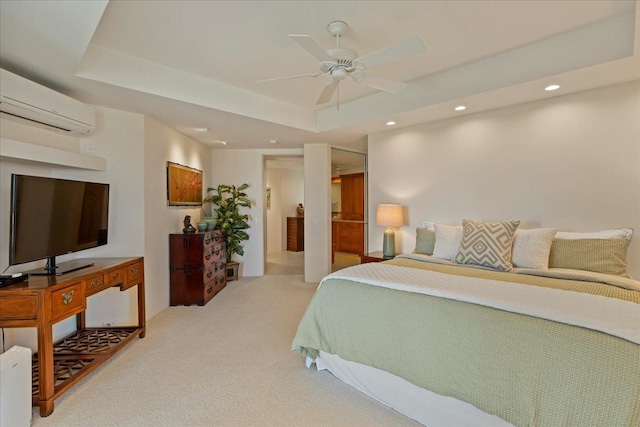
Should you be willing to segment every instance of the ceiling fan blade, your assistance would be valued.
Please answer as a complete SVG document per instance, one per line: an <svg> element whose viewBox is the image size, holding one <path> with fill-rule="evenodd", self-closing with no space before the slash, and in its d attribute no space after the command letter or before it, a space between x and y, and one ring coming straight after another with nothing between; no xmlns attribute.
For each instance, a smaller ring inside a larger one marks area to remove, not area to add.
<svg viewBox="0 0 640 427"><path fill-rule="evenodd" d="M353 80L357 83L363 84L383 91L393 93L397 93L403 90L408 84L377 75L368 73L362 73L353 76Z"/></svg>
<svg viewBox="0 0 640 427"><path fill-rule="evenodd" d="M322 61L326 61L335 62L334 58L332 57L313 40L310 36L306 35L301 35L291 34L288 36L296 42L308 52L319 60Z"/></svg>
<svg viewBox="0 0 640 427"><path fill-rule="evenodd" d="M333 80L328 83L325 86L316 103L316 105L318 105L326 103L330 101L338 85L338 82Z"/></svg>
<svg viewBox="0 0 640 427"><path fill-rule="evenodd" d="M362 64L365 68L370 68L397 61L422 52L426 49L418 36L414 37L363 56L353 61L356 63Z"/></svg>
<svg viewBox="0 0 640 427"><path fill-rule="evenodd" d="M260 83L265 82L282 80L289 79L293 79L305 77L316 77L320 75L322 75L322 73L310 73L308 74L296 75L281 77L266 79L255 81L255 83Z"/></svg>

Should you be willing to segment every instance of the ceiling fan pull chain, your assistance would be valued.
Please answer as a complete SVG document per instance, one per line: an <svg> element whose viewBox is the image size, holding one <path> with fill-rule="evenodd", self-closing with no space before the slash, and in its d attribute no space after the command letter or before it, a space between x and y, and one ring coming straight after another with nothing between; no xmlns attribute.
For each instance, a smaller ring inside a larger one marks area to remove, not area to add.
<svg viewBox="0 0 640 427"><path fill-rule="evenodd" d="M336 105L338 111L339 110L340 104L340 89L339 82L338 80L337 87L337 101Z"/></svg>

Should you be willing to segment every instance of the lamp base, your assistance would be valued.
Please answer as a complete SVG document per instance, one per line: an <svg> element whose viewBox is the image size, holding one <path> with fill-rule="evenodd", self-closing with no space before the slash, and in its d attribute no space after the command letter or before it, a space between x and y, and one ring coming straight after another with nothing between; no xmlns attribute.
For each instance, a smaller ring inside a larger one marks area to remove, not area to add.
<svg viewBox="0 0 640 427"><path fill-rule="evenodd" d="M388 258L393 258L395 255L395 235L393 229L388 226L384 233L383 244L383 257Z"/></svg>

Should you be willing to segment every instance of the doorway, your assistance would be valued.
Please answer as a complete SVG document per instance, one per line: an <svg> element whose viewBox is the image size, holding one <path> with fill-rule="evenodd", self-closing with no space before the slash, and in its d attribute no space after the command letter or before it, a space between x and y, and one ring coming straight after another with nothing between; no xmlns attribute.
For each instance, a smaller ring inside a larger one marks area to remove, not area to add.
<svg viewBox="0 0 640 427"><path fill-rule="evenodd" d="M299 214L299 207L303 208L304 194L304 156L265 156L265 236L265 275L304 275L304 217Z"/></svg>
<svg viewBox="0 0 640 427"><path fill-rule="evenodd" d="M332 272L353 265L360 264L360 258L364 253L367 246L367 186L366 157L365 153L334 147L331 151L331 203L332 235L331 242Z"/></svg>

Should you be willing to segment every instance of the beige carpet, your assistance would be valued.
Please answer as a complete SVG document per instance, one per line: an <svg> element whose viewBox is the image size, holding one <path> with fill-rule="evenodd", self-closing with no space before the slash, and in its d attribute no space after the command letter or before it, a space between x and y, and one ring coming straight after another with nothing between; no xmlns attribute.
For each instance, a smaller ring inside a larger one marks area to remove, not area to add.
<svg viewBox="0 0 640 427"><path fill-rule="evenodd" d="M304 275L304 252L294 252L286 251L284 252L275 252L267 254L267 260L265 270L265 274L270 275ZM334 262L332 265L332 271L336 271L350 266L360 264L360 256L347 253L336 252Z"/></svg>
<svg viewBox="0 0 640 427"><path fill-rule="evenodd" d="M401 426L415 423L347 385L328 373L305 368L303 358L289 350L298 322L317 286L302 282L302 276L271 276L244 278L231 283L205 307L170 307L150 320L146 339L137 339L108 362L57 399L54 414L42 419L34 408L33 426L281 426Z"/></svg>

